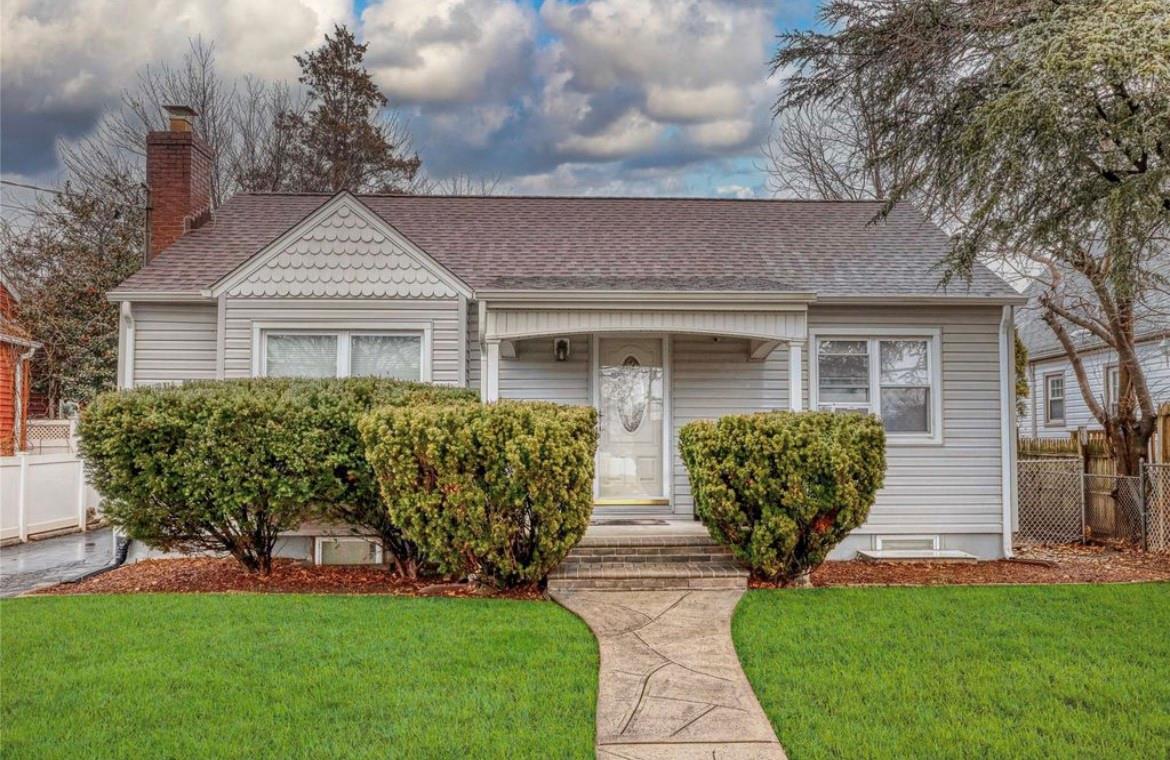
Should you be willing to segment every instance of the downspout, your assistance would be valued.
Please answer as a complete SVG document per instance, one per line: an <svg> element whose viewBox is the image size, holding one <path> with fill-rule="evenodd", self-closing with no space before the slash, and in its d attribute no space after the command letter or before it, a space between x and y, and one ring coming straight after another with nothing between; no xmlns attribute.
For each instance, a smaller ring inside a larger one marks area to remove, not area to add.
<svg viewBox="0 0 1170 760"><path fill-rule="evenodd" d="M1038 405L1039 391L1035 382L1036 372L1036 368L1034 363L1029 361L1028 369L1029 395L1030 393L1029 415L1031 432L1031 436L1034 440L1038 434Z"/></svg>
<svg viewBox="0 0 1170 760"><path fill-rule="evenodd" d="M125 332L125 338L123 360L121 388L133 388L134 382L135 324L130 301L123 301L120 308Z"/></svg>
<svg viewBox="0 0 1170 760"><path fill-rule="evenodd" d="M14 446L16 451L23 451L25 442L25 412L23 400L24 392L24 379L26 363L31 360L36 351L37 346L31 346L24 353L18 354L15 370L14 385L15 396L14 401Z"/></svg>
<svg viewBox="0 0 1170 760"><path fill-rule="evenodd" d="M1014 313L1013 306L1003 306L1000 329L1001 439L1002 551L1005 558L1012 557L1013 521L1015 512L1016 488L1015 484L1017 423L1015 416L1015 411Z"/></svg>

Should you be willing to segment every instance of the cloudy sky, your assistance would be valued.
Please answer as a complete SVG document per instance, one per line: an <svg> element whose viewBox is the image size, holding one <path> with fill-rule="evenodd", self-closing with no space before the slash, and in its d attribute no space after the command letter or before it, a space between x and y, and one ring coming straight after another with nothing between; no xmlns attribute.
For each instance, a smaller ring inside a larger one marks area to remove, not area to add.
<svg viewBox="0 0 1170 760"><path fill-rule="evenodd" d="M83 137L145 63L181 57L193 35L214 41L220 69L228 76L248 74L291 80L298 73L291 55L316 45L334 23L349 23L369 45L366 64L385 93L407 116L425 167L437 177L458 173L497 177L514 192L643 195L677 194L751 196L765 193L756 162L770 126L769 106L777 91L766 70L778 30L813 24L815 0L351 0L4 0L0 12L3 34L0 52L0 167L5 177L51 184L60 180L55 143Z"/></svg>

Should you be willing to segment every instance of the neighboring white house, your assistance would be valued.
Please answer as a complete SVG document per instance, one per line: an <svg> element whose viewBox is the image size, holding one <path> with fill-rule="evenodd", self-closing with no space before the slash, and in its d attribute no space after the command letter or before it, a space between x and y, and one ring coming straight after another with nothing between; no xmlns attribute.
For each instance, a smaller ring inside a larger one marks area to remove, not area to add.
<svg viewBox="0 0 1170 760"><path fill-rule="evenodd" d="M1048 326L1042 322L1034 298L1017 311L1016 320L1020 337L1028 351L1027 367L1029 392L1019 424L1021 435L1042 438L1065 438L1078 429L1100 430L1101 426L1090 410L1066 353ZM1170 318L1168 309L1154 308L1139 318L1137 325L1137 353L1155 405L1170 403ZM1077 342L1094 399L1107 408L1117 403L1118 383L1118 361L1116 352L1082 329L1072 335Z"/></svg>
<svg viewBox="0 0 1170 760"><path fill-rule="evenodd" d="M244 194L233 197L208 218L203 147L179 117L168 132L151 134L147 164L172 168L152 174L152 261L109 295L122 308L121 385L254 376L376 374L475 387L485 400L520 398L595 405L602 419L596 494L598 509L624 515L691 516L694 504L676 443L679 427L690 420L764 409L862 409L882 415L889 434L887 478L868 521L838 548L837 557L862 549L921 548L959 549L990 559L1010 553L1014 468L1012 345L1013 306L1022 298L991 272L979 267L970 284L942 292L934 265L948 248L947 237L910 207L899 205L881 222L878 203L722 200Z"/></svg>

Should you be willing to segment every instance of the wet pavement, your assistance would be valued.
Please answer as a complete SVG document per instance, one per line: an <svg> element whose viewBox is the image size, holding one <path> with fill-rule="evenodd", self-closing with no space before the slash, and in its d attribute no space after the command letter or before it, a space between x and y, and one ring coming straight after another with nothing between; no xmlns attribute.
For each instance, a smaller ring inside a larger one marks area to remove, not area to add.
<svg viewBox="0 0 1170 760"><path fill-rule="evenodd" d="M33 589L75 579L104 566L112 560L114 547L112 529L104 528L83 533L77 533L0 548L0 597L14 596Z"/></svg>

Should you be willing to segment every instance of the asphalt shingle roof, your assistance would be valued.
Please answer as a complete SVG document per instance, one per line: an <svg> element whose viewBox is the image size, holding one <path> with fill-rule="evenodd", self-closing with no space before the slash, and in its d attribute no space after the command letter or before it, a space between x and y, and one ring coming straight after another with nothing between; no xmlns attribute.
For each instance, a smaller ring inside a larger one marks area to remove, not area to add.
<svg viewBox="0 0 1170 760"><path fill-rule="evenodd" d="M876 220L879 202L797 201L753 201L671 198L592 198L499 196L358 196L362 203L475 289L524 288L813 291L821 296L941 295L937 265L949 247L945 234L910 206L897 205L885 219ZM237 194L217 210L211 222L185 235L116 290L196 292L210 287L329 200L331 196L307 194ZM980 265L971 282L952 285L946 293L970 296L1001 297L1016 294L1004 281Z"/></svg>

